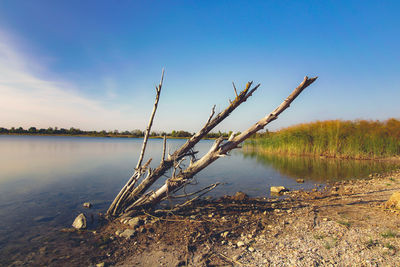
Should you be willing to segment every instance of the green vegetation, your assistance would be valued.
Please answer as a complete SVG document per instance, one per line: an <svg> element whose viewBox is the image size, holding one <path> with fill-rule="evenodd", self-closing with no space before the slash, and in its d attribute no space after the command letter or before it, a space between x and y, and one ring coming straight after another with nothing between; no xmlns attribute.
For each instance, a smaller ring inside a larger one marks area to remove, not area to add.
<svg viewBox="0 0 400 267"><path fill-rule="evenodd" d="M369 248L375 246L379 243L378 242L374 240L370 237L369 240L364 244Z"/></svg>
<svg viewBox="0 0 400 267"><path fill-rule="evenodd" d="M318 121L305 124L301 124L286 128L276 132L268 132L258 134L252 139L246 143L246 147L254 147L257 151L300 155L315 155L331 157L360 158L379 158L396 156L400 156L400 121L395 119L390 119L385 121L369 121L365 120L349 121L334 120L328 121Z"/></svg>
<svg viewBox="0 0 400 267"><path fill-rule="evenodd" d="M337 222L342 225L347 227L348 229L351 225L351 223L347 221L341 220L337 221Z"/></svg>
<svg viewBox="0 0 400 267"><path fill-rule="evenodd" d="M130 131L125 131L119 132L118 130L110 131L103 130L101 131L86 131L71 127L70 129L67 129L55 127L54 128L50 127L46 129L42 128L38 129L35 127L31 127L27 130L21 127L17 128L13 127L9 129L0 127L0 134L7 135L43 135L80 136L103 137L122 137L139 138L144 137L145 132L137 129ZM189 138L195 134L186 131L180 130L174 130L170 133L153 131L150 133L150 137L161 137L165 135L171 138ZM206 138L216 138L221 137L228 138L231 133L231 131L228 133L219 131L218 133L211 133L207 134Z"/></svg>
<svg viewBox="0 0 400 267"><path fill-rule="evenodd" d="M385 243L384 246L385 247L389 249L390 249L394 250L395 248L392 244L388 243Z"/></svg>
<svg viewBox="0 0 400 267"><path fill-rule="evenodd" d="M313 237L318 240L322 240L326 237L322 234L314 234L314 236Z"/></svg>
<svg viewBox="0 0 400 267"><path fill-rule="evenodd" d="M382 233L381 234L382 237L387 238L392 238L397 236L397 233L392 231L393 230L388 230Z"/></svg>

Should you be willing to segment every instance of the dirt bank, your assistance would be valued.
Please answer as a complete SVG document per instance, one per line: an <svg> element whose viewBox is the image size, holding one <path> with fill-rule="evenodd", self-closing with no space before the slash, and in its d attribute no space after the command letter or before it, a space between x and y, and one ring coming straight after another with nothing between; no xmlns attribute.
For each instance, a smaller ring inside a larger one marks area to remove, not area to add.
<svg viewBox="0 0 400 267"><path fill-rule="evenodd" d="M383 204L393 192L400 191L400 169L385 175L364 180L358 180L335 183L309 192L299 191L289 193L284 200L272 199L249 199L242 195L227 197L212 201L203 201L194 209L181 211L168 215L143 215L135 232L129 239L117 236L114 232L132 228L129 224L118 221L107 223L95 233L90 231L78 232L59 232L58 237L48 238L47 243L23 258L8 259L12 265L84 266L99 264L122 266L219 266L224 265L251 266L397 266L400 261L400 212L383 208Z"/></svg>

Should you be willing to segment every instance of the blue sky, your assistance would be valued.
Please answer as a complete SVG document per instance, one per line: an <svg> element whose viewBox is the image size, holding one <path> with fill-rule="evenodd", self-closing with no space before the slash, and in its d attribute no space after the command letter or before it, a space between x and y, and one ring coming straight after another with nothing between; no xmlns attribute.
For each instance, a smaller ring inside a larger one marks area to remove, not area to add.
<svg viewBox="0 0 400 267"><path fill-rule="evenodd" d="M280 118L267 127L272 130L302 122L330 119L385 119L400 116L400 21L399 17L400 5L398 1L88 1L39 1L1 0L0 6L0 127L78 127L82 129L121 130L144 129L151 111L155 92L153 87L158 83L162 67L166 69L164 88L154 126L155 130L181 129L195 131L205 122L213 105L222 110L234 96L231 81L241 89L249 79L261 84L260 89L216 130L242 131L276 107L305 76L319 76L318 81L305 91Z"/></svg>

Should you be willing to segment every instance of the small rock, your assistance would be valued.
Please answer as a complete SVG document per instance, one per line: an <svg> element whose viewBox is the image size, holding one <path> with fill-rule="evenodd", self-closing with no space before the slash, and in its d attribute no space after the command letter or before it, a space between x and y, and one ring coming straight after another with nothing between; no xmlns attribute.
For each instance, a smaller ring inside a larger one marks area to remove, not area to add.
<svg viewBox="0 0 400 267"><path fill-rule="evenodd" d="M304 179L298 178L300 179L296 179L296 182L299 183L304 183Z"/></svg>
<svg viewBox="0 0 400 267"><path fill-rule="evenodd" d="M74 228L79 229L85 229L87 225L86 220L87 222L85 215L82 213L78 215L75 219L72 225Z"/></svg>
<svg viewBox="0 0 400 267"><path fill-rule="evenodd" d="M238 241L237 244L238 248L239 247L245 246L245 243L242 241Z"/></svg>
<svg viewBox="0 0 400 267"><path fill-rule="evenodd" d="M230 231L226 231L222 233L221 232L221 237L226 238L228 236L229 232Z"/></svg>
<svg viewBox="0 0 400 267"><path fill-rule="evenodd" d="M123 237L127 239L128 239L135 235L136 231L132 229L127 229L119 235L121 236L119 237Z"/></svg>
<svg viewBox="0 0 400 267"><path fill-rule="evenodd" d="M251 252L254 252L256 250L252 247L250 247L247 249Z"/></svg>
<svg viewBox="0 0 400 267"><path fill-rule="evenodd" d="M121 230L117 230L115 233L115 235L119 237L121 235L122 231Z"/></svg>
<svg viewBox="0 0 400 267"><path fill-rule="evenodd" d="M105 263L103 262L96 264L96 267L105 267Z"/></svg>
<svg viewBox="0 0 400 267"><path fill-rule="evenodd" d="M212 218L214 215L214 213L212 213L207 216L210 218Z"/></svg>
<svg viewBox="0 0 400 267"><path fill-rule="evenodd" d="M270 190L271 193L280 194L284 192L289 191L288 189L283 186L272 186L271 185Z"/></svg>
<svg viewBox="0 0 400 267"><path fill-rule="evenodd" d="M89 202L85 202L84 204L83 202L83 207L87 208L91 208L92 206L93 205Z"/></svg>

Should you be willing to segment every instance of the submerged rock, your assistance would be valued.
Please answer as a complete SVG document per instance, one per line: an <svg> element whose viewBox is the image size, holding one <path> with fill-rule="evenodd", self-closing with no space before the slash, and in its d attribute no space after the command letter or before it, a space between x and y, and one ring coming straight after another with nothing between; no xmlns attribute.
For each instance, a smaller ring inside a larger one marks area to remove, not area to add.
<svg viewBox="0 0 400 267"><path fill-rule="evenodd" d="M85 215L82 213L78 215L75 219L72 225L74 228L79 229L85 229L87 226L87 221Z"/></svg>
<svg viewBox="0 0 400 267"><path fill-rule="evenodd" d="M248 195L247 195L244 193L239 191L239 192L236 193L232 198L233 200L238 201L243 201L247 199L248 199Z"/></svg>
<svg viewBox="0 0 400 267"><path fill-rule="evenodd" d="M54 216L37 216L39 217L35 217L33 220L36 222L47 222L51 221L56 217Z"/></svg>

